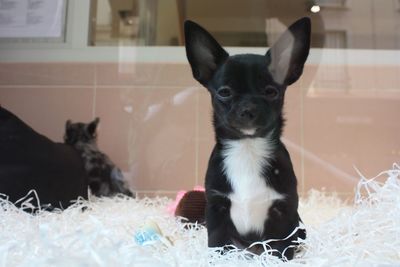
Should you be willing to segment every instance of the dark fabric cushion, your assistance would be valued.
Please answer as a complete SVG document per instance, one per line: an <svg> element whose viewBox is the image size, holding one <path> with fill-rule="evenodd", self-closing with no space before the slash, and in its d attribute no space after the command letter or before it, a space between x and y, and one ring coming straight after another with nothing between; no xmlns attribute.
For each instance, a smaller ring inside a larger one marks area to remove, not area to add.
<svg viewBox="0 0 400 267"><path fill-rule="evenodd" d="M50 204L54 207L61 208L65 208L69 206L72 200L75 200L79 197L87 198L87 192L88 180L84 168L83 163L79 155L74 149L67 145L53 142L44 136L39 134L10 112L0 106L0 193L7 195L10 201L14 202L23 197L32 189L36 190L41 204Z"/></svg>

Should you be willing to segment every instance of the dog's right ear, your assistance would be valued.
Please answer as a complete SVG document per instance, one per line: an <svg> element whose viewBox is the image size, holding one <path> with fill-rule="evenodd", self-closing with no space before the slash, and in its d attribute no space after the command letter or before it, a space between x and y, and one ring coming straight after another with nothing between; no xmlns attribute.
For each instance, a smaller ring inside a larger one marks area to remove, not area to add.
<svg viewBox="0 0 400 267"><path fill-rule="evenodd" d="M203 85L206 86L213 76L216 70L229 56L229 55L207 31L199 25L189 20L186 20L184 26L186 55L192 69L193 77Z"/></svg>

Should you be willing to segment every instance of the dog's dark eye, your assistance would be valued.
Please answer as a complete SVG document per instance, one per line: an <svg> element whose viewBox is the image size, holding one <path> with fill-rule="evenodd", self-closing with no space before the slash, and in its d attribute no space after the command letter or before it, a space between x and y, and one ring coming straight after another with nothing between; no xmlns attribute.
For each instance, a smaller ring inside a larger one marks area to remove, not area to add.
<svg viewBox="0 0 400 267"><path fill-rule="evenodd" d="M274 99L278 97L279 93L278 89L272 86L268 86L263 90L263 94L266 98L270 99Z"/></svg>
<svg viewBox="0 0 400 267"><path fill-rule="evenodd" d="M232 96L232 90L228 87L222 87L217 90L217 95L219 99L224 100L230 99Z"/></svg>

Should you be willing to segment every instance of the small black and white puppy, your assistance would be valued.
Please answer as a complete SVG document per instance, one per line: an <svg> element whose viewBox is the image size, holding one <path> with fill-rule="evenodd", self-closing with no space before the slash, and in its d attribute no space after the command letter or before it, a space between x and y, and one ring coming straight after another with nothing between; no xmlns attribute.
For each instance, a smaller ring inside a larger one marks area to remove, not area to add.
<svg viewBox="0 0 400 267"><path fill-rule="evenodd" d="M309 53L311 25L309 18L302 18L294 23L280 37L265 55L245 54L230 56L206 30L192 21L186 21L184 26L186 53L195 79L208 89L211 95L216 143L210 158L205 182L207 203L206 208L206 223L208 234L208 246L213 247L232 245L241 248L247 248L257 254L263 251L261 247L248 248L254 241L279 240L268 243L278 257L293 259L297 238L305 238L305 230L295 231L299 224L297 182L288 151L280 140L284 123L283 114L284 95L287 87L299 79Z"/></svg>
<svg viewBox="0 0 400 267"><path fill-rule="evenodd" d="M122 173L118 167L113 163L107 155L100 151L97 145L97 137L96 130L99 122L99 118L97 118L91 122L87 123L78 122L73 124L70 120L67 120L64 138L65 143L75 148L79 152L84 163L85 169L88 175L88 182L91 193L99 197L102 196L112 196L119 193L124 194L128 196L132 196L132 192L130 191Z"/></svg>

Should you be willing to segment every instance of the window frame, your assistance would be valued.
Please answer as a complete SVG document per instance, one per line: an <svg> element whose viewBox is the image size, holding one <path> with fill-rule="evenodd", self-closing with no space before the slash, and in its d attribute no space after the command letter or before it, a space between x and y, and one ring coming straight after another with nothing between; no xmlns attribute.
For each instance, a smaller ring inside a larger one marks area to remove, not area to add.
<svg viewBox="0 0 400 267"><path fill-rule="evenodd" d="M30 43L0 44L0 63L37 62L72 62L97 63L101 62L134 63L172 63L187 64L184 46L147 46L125 47L121 46L105 47L89 46L91 20L90 22L91 0L67 0L67 9L66 38L64 43ZM356 49L340 49L312 48L306 64L327 65L347 64L362 65L400 65L400 50ZM225 47L231 54L248 53L263 54L267 51L268 47Z"/></svg>
<svg viewBox="0 0 400 267"><path fill-rule="evenodd" d="M11 49L42 49L65 48L70 48L77 47L82 48L88 46L90 10L90 0L64 0L65 15L63 29L63 36L59 38L0 38L0 50Z"/></svg>

